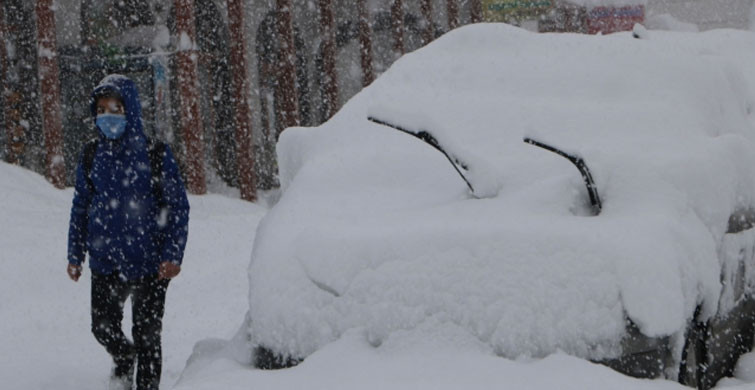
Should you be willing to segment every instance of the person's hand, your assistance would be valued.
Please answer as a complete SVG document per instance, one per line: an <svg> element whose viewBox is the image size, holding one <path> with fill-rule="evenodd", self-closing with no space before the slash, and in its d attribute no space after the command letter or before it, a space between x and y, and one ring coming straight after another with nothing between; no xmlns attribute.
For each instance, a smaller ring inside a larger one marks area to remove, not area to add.
<svg viewBox="0 0 755 390"><path fill-rule="evenodd" d="M67 267L67 273L70 279L74 281L75 282L77 282L82 273L82 268L80 265L76 265L72 264L69 263Z"/></svg>
<svg viewBox="0 0 755 390"><path fill-rule="evenodd" d="M180 265L167 261L161 263L159 267L158 280L171 279L175 277L179 274L181 269Z"/></svg>

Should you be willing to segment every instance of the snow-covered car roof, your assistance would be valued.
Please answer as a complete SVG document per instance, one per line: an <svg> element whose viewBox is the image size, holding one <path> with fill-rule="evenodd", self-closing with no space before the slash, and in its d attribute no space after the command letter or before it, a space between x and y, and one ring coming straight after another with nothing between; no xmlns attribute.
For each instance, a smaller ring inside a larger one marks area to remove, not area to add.
<svg viewBox="0 0 755 390"><path fill-rule="evenodd" d="M250 332L253 342L287 356L303 358L353 328L363 328L375 346L400 331L431 337L440 327L477 343L504 357L540 356L559 350L591 360L617 356L628 317L649 337L670 335L682 330L700 302L707 317L715 313L722 285L718 255L732 213L755 208L755 34L739 31L696 33L642 32L642 40L625 33L602 36L532 33L502 24L480 24L454 30L426 47L401 58L385 74L346 104L334 118L317 128L289 128L283 133L277 147L283 196L258 227L250 268ZM529 136L582 156L589 166L604 204L599 217L586 212L586 190L578 171L565 159L521 141ZM368 115L431 133L465 163L476 192L472 194L443 155L414 137L368 121Z"/></svg>

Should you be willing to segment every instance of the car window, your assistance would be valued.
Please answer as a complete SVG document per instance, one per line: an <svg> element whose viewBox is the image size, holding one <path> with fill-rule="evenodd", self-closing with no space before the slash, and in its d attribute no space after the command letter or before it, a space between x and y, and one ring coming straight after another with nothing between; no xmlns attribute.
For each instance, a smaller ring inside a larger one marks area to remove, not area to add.
<svg viewBox="0 0 755 390"><path fill-rule="evenodd" d="M753 228L755 225L755 209L749 208L735 211L729 218L727 233L737 233Z"/></svg>

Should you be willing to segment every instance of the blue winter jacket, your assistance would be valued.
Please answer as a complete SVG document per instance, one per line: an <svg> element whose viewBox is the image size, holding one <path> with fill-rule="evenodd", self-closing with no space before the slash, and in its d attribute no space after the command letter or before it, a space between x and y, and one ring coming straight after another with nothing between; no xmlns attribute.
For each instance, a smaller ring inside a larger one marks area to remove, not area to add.
<svg viewBox="0 0 755 390"><path fill-rule="evenodd" d="M118 273L129 281L157 274L160 263L166 261L181 264L188 233L189 205L183 183L177 166L170 149L166 146L162 164L162 173L152 172L148 152L148 141L142 129L141 107L136 86L131 80L123 76L112 75L105 78L92 92L91 113L96 118L96 108L94 96L106 91L117 93L123 102L127 124L123 137L111 141L98 131L99 139L90 173L92 191L84 172L83 153L78 162L74 195L69 227L68 260L70 264L79 265L84 262L86 253L89 254L91 271L101 274ZM152 190L150 182L152 175L162 174L161 186L164 208L160 210Z"/></svg>

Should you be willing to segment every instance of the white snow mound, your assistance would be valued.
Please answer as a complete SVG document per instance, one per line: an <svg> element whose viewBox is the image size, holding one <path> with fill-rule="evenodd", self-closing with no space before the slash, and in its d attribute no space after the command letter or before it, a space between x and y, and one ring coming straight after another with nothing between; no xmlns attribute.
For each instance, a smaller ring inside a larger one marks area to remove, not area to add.
<svg viewBox="0 0 755 390"><path fill-rule="evenodd" d="M678 335L701 302L708 317L716 311L721 289L719 255L731 213L755 207L755 66L755 33L743 32L669 33L655 30L649 39L633 39L630 32L601 36L531 33L502 24L480 24L457 29L422 49L405 56L325 124L317 128L286 129L277 145L283 196L258 227L250 268L250 333L253 342L295 357L305 357L354 328L364 328L375 346L399 331L420 331L450 323L503 357L542 356L558 351L593 359L617 356L628 317L648 336ZM367 121L368 114L408 127L428 130L467 164L472 184L484 190L473 196L444 156L412 136ZM578 171L564 158L522 142L525 135L581 155L592 170L604 208L599 216L588 215L586 190Z"/></svg>

